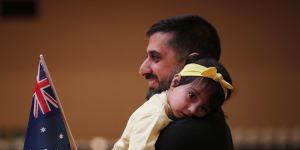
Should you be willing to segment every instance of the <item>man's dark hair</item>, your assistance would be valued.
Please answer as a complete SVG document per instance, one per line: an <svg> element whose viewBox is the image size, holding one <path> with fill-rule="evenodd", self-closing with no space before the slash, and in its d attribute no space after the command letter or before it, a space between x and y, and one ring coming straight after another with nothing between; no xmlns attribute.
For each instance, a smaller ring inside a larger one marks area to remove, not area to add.
<svg viewBox="0 0 300 150"><path fill-rule="evenodd" d="M203 77L187 76L182 76L180 80L178 86L187 84L192 83L196 85L202 84L200 85L205 87L203 88L204 92L209 92L209 95L208 100L212 111L217 111L222 108L221 107L225 101L229 100L230 96L231 96L232 90L228 89L227 91L227 95L225 98L225 94L219 82L217 82L212 79ZM199 61L192 62L206 67L215 67L217 70L217 72L222 74L224 80L229 83L232 84L232 80L229 73L228 72L224 66L220 63L213 59L205 58L201 59L197 60Z"/></svg>
<svg viewBox="0 0 300 150"><path fill-rule="evenodd" d="M170 33L174 35L173 39L169 41L170 46L175 49L177 56L183 58L187 58L188 55L194 53L194 52L198 53L200 57L211 57L219 61L221 50L219 37L214 27L207 21L201 17L197 15L184 15L182 16L177 16L164 19L152 25L146 34L149 37L155 33L159 32L166 33Z"/></svg>

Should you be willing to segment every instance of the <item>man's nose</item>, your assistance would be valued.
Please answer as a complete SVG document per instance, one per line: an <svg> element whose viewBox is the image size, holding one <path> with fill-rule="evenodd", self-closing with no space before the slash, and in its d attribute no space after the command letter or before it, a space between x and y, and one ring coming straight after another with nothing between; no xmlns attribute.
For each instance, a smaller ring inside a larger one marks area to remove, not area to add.
<svg viewBox="0 0 300 150"><path fill-rule="evenodd" d="M145 76L147 74L151 74L152 72L151 66L150 65L147 59L145 60L144 61L141 65L139 69L139 74L143 76Z"/></svg>

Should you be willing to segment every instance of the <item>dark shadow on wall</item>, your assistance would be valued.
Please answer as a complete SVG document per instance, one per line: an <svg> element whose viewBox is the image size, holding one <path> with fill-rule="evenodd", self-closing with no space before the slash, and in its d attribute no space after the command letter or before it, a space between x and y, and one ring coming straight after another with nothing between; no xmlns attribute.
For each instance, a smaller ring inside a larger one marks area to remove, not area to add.
<svg viewBox="0 0 300 150"><path fill-rule="evenodd" d="M38 0L2 0L0 3L0 11L1 19L5 19L3 20L10 19L33 19L37 17L38 13Z"/></svg>

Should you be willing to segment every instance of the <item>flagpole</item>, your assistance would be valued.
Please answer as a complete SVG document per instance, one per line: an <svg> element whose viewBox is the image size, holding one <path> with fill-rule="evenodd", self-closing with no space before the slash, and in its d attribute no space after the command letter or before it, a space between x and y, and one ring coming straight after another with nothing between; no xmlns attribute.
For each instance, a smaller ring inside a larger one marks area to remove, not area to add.
<svg viewBox="0 0 300 150"><path fill-rule="evenodd" d="M66 118L64 113L63 108L57 93L51 78L50 74L46 65L46 63L42 54L40 54L40 59L42 64L43 64L45 72L46 72L48 80L49 80L50 84L53 88L53 90L54 94L57 99L58 103L62 113L65 124L66 124L69 135L70 135L72 144L75 150L79 150L78 149L73 136L72 134Z"/></svg>

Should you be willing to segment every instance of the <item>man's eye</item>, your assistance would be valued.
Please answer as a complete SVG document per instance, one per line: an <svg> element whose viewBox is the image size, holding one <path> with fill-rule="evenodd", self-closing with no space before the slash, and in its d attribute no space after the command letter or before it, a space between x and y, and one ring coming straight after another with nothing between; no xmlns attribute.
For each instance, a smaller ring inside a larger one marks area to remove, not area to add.
<svg viewBox="0 0 300 150"><path fill-rule="evenodd" d="M160 60L160 56L154 55L150 55L150 57L154 62L158 62Z"/></svg>

